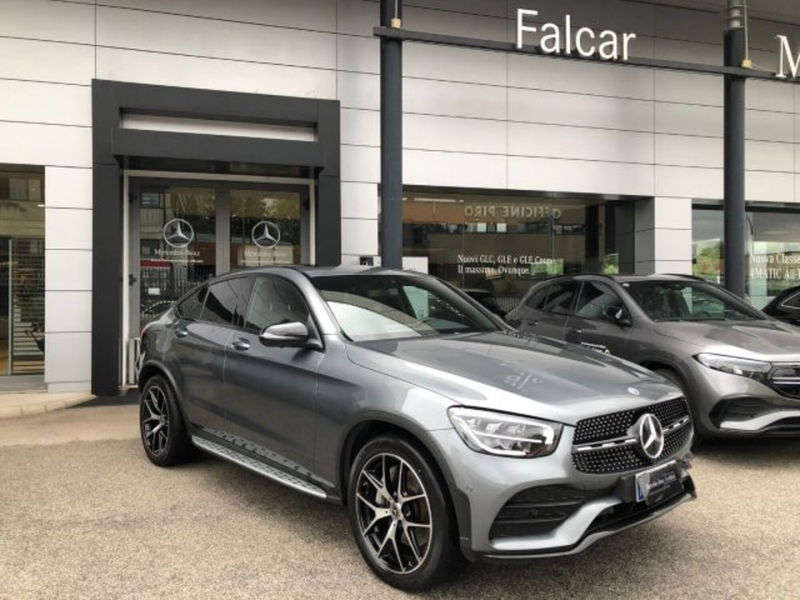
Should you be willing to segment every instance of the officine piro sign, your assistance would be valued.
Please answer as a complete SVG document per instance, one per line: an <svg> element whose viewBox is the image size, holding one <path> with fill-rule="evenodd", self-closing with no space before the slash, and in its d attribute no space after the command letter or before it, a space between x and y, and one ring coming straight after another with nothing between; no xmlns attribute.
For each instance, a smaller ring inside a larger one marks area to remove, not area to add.
<svg viewBox="0 0 800 600"><path fill-rule="evenodd" d="M626 32L620 33L607 29L598 32L593 28L584 26L574 29L572 15L566 14L562 23L548 22L540 24L533 22L540 13L531 9L518 9L516 23L516 49L520 50L525 46L525 35L540 34L538 49L545 54L561 54L570 56L574 54L584 58L598 58L605 61L620 61L624 62L629 60L631 42L637 38L637 34ZM787 36L777 34L779 59L779 65L775 77L780 79L797 78L800 74L800 52L795 56Z"/></svg>

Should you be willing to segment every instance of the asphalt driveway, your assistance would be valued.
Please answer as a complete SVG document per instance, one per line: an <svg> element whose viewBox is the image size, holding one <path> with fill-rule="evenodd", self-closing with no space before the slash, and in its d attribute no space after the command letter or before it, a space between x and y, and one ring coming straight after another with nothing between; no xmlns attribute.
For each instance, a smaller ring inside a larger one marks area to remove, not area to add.
<svg viewBox="0 0 800 600"><path fill-rule="evenodd" d="M344 511L300 494L212 457L175 469L157 469L146 460L136 436L136 406L95 406L0 422L0 599L44 598L398 598L406 595L386 587L371 575L353 544ZM453 584L425 595L437 598L800 598L800 440L714 442L697 457L695 475L701 498L652 523L600 542L581 555L518 565L474 565Z"/></svg>

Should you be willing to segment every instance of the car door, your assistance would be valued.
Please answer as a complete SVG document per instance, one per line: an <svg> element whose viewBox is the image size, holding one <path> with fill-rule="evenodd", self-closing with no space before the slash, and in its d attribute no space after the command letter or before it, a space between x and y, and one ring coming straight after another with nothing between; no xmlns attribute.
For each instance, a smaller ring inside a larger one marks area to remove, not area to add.
<svg viewBox="0 0 800 600"><path fill-rule="evenodd" d="M257 452L286 467L312 467L317 373L323 353L315 349L268 346L262 344L259 335L262 330L272 325L298 321L307 325L311 331L315 328L308 307L299 289L286 279L275 275L256 275L245 320L230 341L226 350L225 379L225 395L227 400L229 427L231 432L257 446Z"/></svg>
<svg viewBox="0 0 800 600"><path fill-rule="evenodd" d="M564 332L579 285L573 280L556 281L546 288L546 294L534 294L530 299L536 304L530 308L522 327L522 331L557 339L564 339Z"/></svg>
<svg viewBox="0 0 800 600"><path fill-rule="evenodd" d="M580 344L605 353L626 357L627 347L631 329L630 324L630 313L618 294L607 283L589 280L582 283L576 304L567 324L565 340ZM619 314L618 319L613 316Z"/></svg>
<svg viewBox="0 0 800 600"><path fill-rule="evenodd" d="M169 347L165 357L176 384L187 419L194 424L210 427L221 427L225 421L225 409L223 395L224 351L232 332L229 322L220 316L221 312L234 310L235 302L228 290L228 285L215 284L211 289L205 285L185 299L176 309L177 319L172 328Z"/></svg>

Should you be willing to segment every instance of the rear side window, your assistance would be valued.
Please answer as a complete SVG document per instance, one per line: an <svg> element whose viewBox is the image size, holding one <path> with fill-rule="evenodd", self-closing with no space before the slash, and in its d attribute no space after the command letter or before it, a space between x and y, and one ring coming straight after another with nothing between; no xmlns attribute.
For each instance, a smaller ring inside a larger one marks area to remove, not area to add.
<svg viewBox="0 0 800 600"><path fill-rule="evenodd" d="M246 318L245 328L260 332L267 327L274 325L291 322L300 322L307 325L309 312L301 293L292 283L276 277L256 277L253 292Z"/></svg>
<svg viewBox="0 0 800 600"><path fill-rule="evenodd" d="M202 312L207 290L206 286L202 286L197 290L193 291L187 298L178 305L178 314L183 318L193 320L199 320Z"/></svg>
<svg viewBox="0 0 800 600"><path fill-rule="evenodd" d="M543 305L542 310L556 314L563 315L569 315L571 310L578 287L578 284L574 281L567 281L569 282L558 283L551 286L547 299Z"/></svg>
<svg viewBox="0 0 800 600"><path fill-rule="evenodd" d="M244 318L253 284L253 279L245 276L221 281L213 284L209 288L202 316L203 320L215 323L228 324L240 327L244 326Z"/></svg>

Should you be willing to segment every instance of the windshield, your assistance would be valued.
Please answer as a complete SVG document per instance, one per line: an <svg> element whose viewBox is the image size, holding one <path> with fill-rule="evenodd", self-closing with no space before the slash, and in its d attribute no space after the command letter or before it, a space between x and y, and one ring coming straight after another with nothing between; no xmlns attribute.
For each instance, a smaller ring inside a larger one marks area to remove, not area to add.
<svg viewBox="0 0 800 600"><path fill-rule="evenodd" d="M741 321L764 320L765 316L754 308L723 290L705 282L669 281L643 281L623 284L633 298L649 317L655 321Z"/></svg>
<svg viewBox="0 0 800 600"><path fill-rule="evenodd" d="M445 334L497 331L501 328L489 317L450 288L434 278L398 275L347 275L338 276L314 277L312 281L332 311L344 333L353 341L361 341L429 336Z"/></svg>

